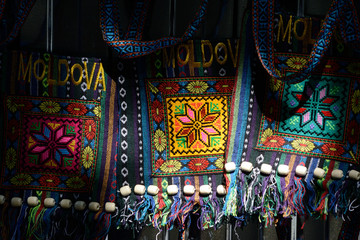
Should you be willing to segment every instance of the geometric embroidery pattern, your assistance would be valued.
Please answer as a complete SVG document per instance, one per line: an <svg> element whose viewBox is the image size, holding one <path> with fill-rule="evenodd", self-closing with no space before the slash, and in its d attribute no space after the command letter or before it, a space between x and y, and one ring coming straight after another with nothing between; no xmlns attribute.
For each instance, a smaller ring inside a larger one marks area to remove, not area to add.
<svg viewBox="0 0 360 240"><path fill-rule="evenodd" d="M151 144L152 176L157 177L175 175L222 173L223 169L225 148L227 139L229 115L231 98L234 83L234 79L230 77L214 78L216 77L200 77L190 78L168 79L153 79L147 80L146 90L149 109Z"/></svg>
<svg viewBox="0 0 360 240"><path fill-rule="evenodd" d="M64 99L11 96L6 98L7 119L5 123L6 137L5 160L2 164L1 187L11 189L35 189L42 190L86 192L90 190L94 178L98 147L101 110L100 104L94 101L85 101Z"/></svg>
<svg viewBox="0 0 360 240"><path fill-rule="evenodd" d="M265 110L262 115L259 134L256 148L264 150L288 152L309 156L358 163L360 156L360 97L359 70L360 62L329 59L321 72L316 72L308 79L298 84L287 84L277 81L270 81L270 89L265 100ZM291 66L295 66L294 59L298 62L306 62L306 58L300 55L296 57L284 54L277 54L277 63L288 67L283 73L289 75L292 71Z"/></svg>

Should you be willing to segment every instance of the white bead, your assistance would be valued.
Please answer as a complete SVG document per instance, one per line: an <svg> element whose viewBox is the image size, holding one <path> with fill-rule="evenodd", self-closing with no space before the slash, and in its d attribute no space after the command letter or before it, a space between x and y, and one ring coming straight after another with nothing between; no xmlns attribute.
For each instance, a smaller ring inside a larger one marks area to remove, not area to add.
<svg viewBox="0 0 360 240"><path fill-rule="evenodd" d="M348 174L350 179L358 181L359 179L360 181L360 172L355 170L350 170Z"/></svg>
<svg viewBox="0 0 360 240"><path fill-rule="evenodd" d="M159 190L158 186L154 185L149 185L147 189L148 194L152 195L153 196L157 195L159 191Z"/></svg>
<svg viewBox="0 0 360 240"><path fill-rule="evenodd" d="M120 194L124 197L126 197L130 195L131 193L131 188L127 185L120 188Z"/></svg>
<svg viewBox="0 0 360 240"><path fill-rule="evenodd" d="M27 203L29 207L34 207L38 205L39 204L39 200L38 197L34 196L31 196L27 198Z"/></svg>
<svg viewBox="0 0 360 240"><path fill-rule="evenodd" d="M281 164L279 165L277 171L278 169L278 174L282 176L287 176L289 173L289 166L284 164Z"/></svg>
<svg viewBox="0 0 360 240"><path fill-rule="evenodd" d="M332 171L331 176L333 179L340 179L344 176L343 171L339 169L336 169Z"/></svg>
<svg viewBox="0 0 360 240"><path fill-rule="evenodd" d="M146 191L146 187L144 185L138 184L136 185L135 185L134 189L134 193L137 195L144 195Z"/></svg>
<svg viewBox="0 0 360 240"><path fill-rule="evenodd" d="M83 201L76 201L74 204L74 206L75 210L79 211L83 211L86 207L86 203Z"/></svg>
<svg viewBox="0 0 360 240"><path fill-rule="evenodd" d="M218 195L223 196L227 194L227 191L225 186L223 185L218 185L217 188L217 193Z"/></svg>
<svg viewBox="0 0 360 240"><path fill-rule="evenodd" d="M296 175L302 177L304 177L307 173L307 167L300 165L299 164L296 168Z"/></svg>
<svg viewBox="0 0 360 240"><path fill-rule="evenodd" d="M116 206L114 202L106 202L105 205L105 211L109 213L115 212L116 208Z"/></svg>
<svg viewBox="0 0 360 240"><path fill-rule="evenodd" d="M192 185L186 185L183 187L183 191L185 195L193 195L195 192L195 187Z"/></svg>
<svg viewBox="0 0 360 240"><path fill-rule="evenodd" d="M250 162L249 162L245 161L247 162L242 162L240 167L242 171L242 172L246 172L247 173L251 172L253 168L253 164Z"/></svg>
<svg viewBox="0 0 360 240"><path fill-rule="evenodd" d="M46 208L50 208L55 206L55 202L56 203L54 198L45 198L44 201L44 205Z"/></svg>
<svg viewBox="0 0 360 240"><path fill-rule="evenodd" d="M201 185L199 191L201 195L208 195L212 192L211 189L210 185Z"/></svg>
<svg viewBox="0 0 360 240"><path fill-rule="evenodd" d="M176 185L169 185L167 188L167 193L170 195L174 195L178 193L178 186Z"/></svg>
<svg viewBox="0 0 360 240"><path fill-rule="evenodd" d="M225 164L225 170L227 173L231 173L235 171L236 167L236 164L233 162L229 162Z"/></svg>
<svg viewBox="0 0 360 240"><path fill-rule="evenodd" d="M3 205L5 202L5 196L4 195L0 195L0 205Z"/></svg>
<svg viewBox="0 0 360 240"><path fill-rule="evenodd" d="M22 199L19 197L13 197L11 200L11 206L14 207L20 207L22 204Z"/></svg>
<svg viewBox="0 0 360 240"><path fill-rule="evenodd" d="M59 204L62 208L67 209L71 208L72 204L72 201L69 199L62 199Z"/></svg>
<svg viewBox="0 0 360 240"><path fill-rule="evenodd" d="M325 175L325 170L321 168L315 168L314 173L314 175L315 177L320 179L324 177Z"/></svg>
<svg viewBox="0 0 360 240"><path fill-rule="evenodd" d="M265 175L267 175L271 174L272 168L272 166L268 164L264 163L261 165L261 169L260 172Z"/></svg>
<svg viewBox="0 0 360 240"><path fill-rule="evenodd" d="M95 212L99 211L100 209L100 204L97 202L90 202L89 205L89 210Z"/></svg>

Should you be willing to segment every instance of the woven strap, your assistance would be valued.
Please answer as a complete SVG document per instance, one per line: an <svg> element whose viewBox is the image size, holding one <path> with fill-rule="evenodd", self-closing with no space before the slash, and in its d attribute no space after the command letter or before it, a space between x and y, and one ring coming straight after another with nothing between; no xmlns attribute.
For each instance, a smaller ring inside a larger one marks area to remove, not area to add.
<svg viewBox="0 0 360 240"><path fill-rule="evenodd" d="M0 46L8 43L15 39L18 35L20 30L31 10L35 2L35 0L20 0L16 20L14 25L9 35L7 35L5 39L0 39ZM0 19L2 19L4 14L5 4L6 6L6 0L1 0L0 3Z"/></svg>
<svg viewBox="0 0 360 240"><path fill-rule="evenodd" d="M307 78L318 65L328 49L333 35L337 27L340 31L341 35L346 43L360 43L360 28L355 6L352 0L333 0L312 50L307 63L298 73L288 76L281 76L281 71L275 67L274 58L274 28L275 0L253 0L253 32L257 53L262 64L268 73L274 78L285 80L289 83L295 83L300 82Z"/></svg>
<svg viewBox="0 0 360 240"><path fill-rule="evenodd" d="M123 58L133 58L149 54L163 48L175 45L191 38L197 32L206 12L208 0L202 0L200 7L182 37L166 37L151 41L142 41L142 34L147 11L149 8L150 0L137 1L135 12L130 23L127 33L123 35L119 23L119 12L116 5L116 1L110 0L100 0L100 26L103 34L103 38L107 44L115 49L119 52L119 56Z"/></svg>

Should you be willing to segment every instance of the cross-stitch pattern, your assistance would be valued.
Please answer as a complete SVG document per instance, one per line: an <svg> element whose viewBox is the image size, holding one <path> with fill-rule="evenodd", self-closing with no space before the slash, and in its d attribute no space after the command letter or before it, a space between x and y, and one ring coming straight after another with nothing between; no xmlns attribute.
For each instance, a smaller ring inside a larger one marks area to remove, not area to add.
<svg viewBox="0 0 360 240"><path fill-rule="evenodd" d="M173 79L156 79L147 81L147 90L151 129L152 175L157 176L193 174L218 173L222 172L228 127L229 108L230 100L234 83L232 78L205 78L183 78L175 80Z"/></svg>
<svg viewBox="0 0 360 240"><path fill-rule="evenodd" d="M6 142L5 159L2 168L1 186L5 188L32 189L85 192L90 190L93 181L99 138L98 140L100 117L100 104L94 101L67 100L63 99L31 97L21 97L11 96L6 99L7 116L6 129Z"/></svg>
<svg viewBox="0 0 360 240"><path fill-rule="evenodd" d="M266 99L266 109L262 116L256 149L270 150L301 154L308 156L325 158L350 162L359 163L360 152L359 147L360 141L359 137L360 115L360 86L358 76L357 78L359 62L339 61L329 58L322 72L313 73L312 77L300 83L292 85L273 80ZM278 63L289 68L284 74L288 74L306 63L306 58L299 56L277 55Z"/></svg>

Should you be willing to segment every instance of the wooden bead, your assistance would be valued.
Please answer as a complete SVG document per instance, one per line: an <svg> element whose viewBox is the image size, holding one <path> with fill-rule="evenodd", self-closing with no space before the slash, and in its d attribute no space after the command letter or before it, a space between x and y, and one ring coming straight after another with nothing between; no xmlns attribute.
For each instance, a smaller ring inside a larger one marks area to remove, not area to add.
<svg viewBox="0 0 360 240"><path fill-rule="evenodd" d="M158 186L154 185L149 185L147 189L147 193L150 195L154 196L158 194L159 190Z"/></svg>
<svg viewBox="0 0 360 240"><path fill-rule="evenodd" d="M331 177L336 180L339 179L340 179L344 176L343 171L339 169L336 169L331 172Z"/></svg>
<svg viewBox="0 0 360 240"><path fill-rule="evenodd" d="M190 195L190 196L194 194L195 192L195 187L192 185L186 185L183 187L183 191L185 195Z"/></svg>
<svg viewBox="0 0 360 240"><path fill-rule="evenodd" d="M137 195L144 195L146 191L146 187L144 185L138 184L136 185L135 185L134 189L134 193Z"/></svg>
<svg viewBox="0 0 360 240"><path fill-rule="evenodd" d="M69 199L62 199L59 204L62 208L67 209L71 208L72 204L72 201Z"/></svg>
<svg viewBox="0 0 360 240"><path fill-rule="evenodd" d="M233 162L229 162L225 164L225 170L227 173L231 173L235 171L236 167L236 164Z"/></svg>
<svg viewBox="0 0 360 240"><path fill-rule="evenodd" d="M207 195L211 194L212 190L211 191L211 186L209 185L202 185L201 184L200 189L199 191L201 195Z"/></svg>
<svg viewBox="0 0 360 240"><path fill-rule="evenodd" d="M13 197L11 200L11 206L14 207L20 207L22 204L22 199L19 197Z"/></svg>
<svg viewBox="0 0 360 240"><path fill-rule="evenodd" d="M105 211L109 213L111 213L115 212L116 208L116 206L114 202L106 202L105 205Z"/></svg>
<svg viewBox="0 0 360 240"><path fill-rule="evenodd" d="M5 199L6 200L4 195L0 195L0 205L3 205L5 203Z"/></svg>
<svg viewBox="0 0 360 240"><path fill-rule="evenodd" d="M217 193L219 196L223 196L227 194L227 191L225 186L223 185L218 185L217 188Z"/></svg>
<svg viewBox="0 0 360 240"><path fill-rule="evenodd" d="M268 164L264 163L261 165L261 167L260 172L265 175L267 175L271 174L272 168L272 166Z"/></svg>
<svg viewBox="0 0 360 240"><path fill-rule="evenodd" d="M131 193L131 188L127 185L120 188L120 194L124 197L126 197L130 195Z"/></svg>
<svg viewBox="0 0 360 240"><path fill-rule="evenodd" d="M281 176L287 176L289 173L289 166L284 164L281 164L279 165L277 171L278 169L278 174Z"/></svg>
<svg viewBox="0 0 360 240"><path fill-rule="evenodd" d="M56 203L54 198L45 198L44 201L44 205L46 208L50 208L55 206Z"/></svg>
<svg viewBox="0 0 360 240"><path fill-rule="evenodd" d="M75 210L79 211L83 211L86 207L86 203L83 201L76 201L74 204L74 206Z"/></svg>
<svg viewBox="0 0 360 240"><path fill-rule="evenodd" d="M178 186L176 185L170 185L167 187L167 191L168 195L176 195L178 192Z"/></svg>
<svg viewBox="0 0 360 240"><path fill-rule="evenodd" d="M300 177L304 177L307 173L307 167L300 165L299 164L296 168L296 175Z"/></svg>
<svg viewBox="0 0 360 240"><path fill-rule="evenodd" d="M325 170L321 168L315 168L314 173L314 175L313 173L314 177L318 178L319 179L323 178L325 175Z"/></svg>
<svg viewBox="0 0 360 240"><path fill-rule="evenodd" d="M241 171L247 173L251 172L253 168L253 164L250 162L242 162L240 167Z"/></svg>
<svg viewBox="0 0 360 240"><path fill-rule="evenodd" d="M38 205L39 204L39 200L38 197L34 196L31 196L27 198L27 203L29 207L34 207Z"/></svg>
<svg viewBox="0 0 360 240"><path fill-rule="evenodd" d="M100 210L100 204L97 202L90 202L89 205L89 210L93 212L96 212Z"/></svg>
<svg viewBox="0 0 360 240"><path fill-rule="evenodd" d="M350 170L348 174L350 179L357 181L360 180L360 172L355 170Z"/></svg>

